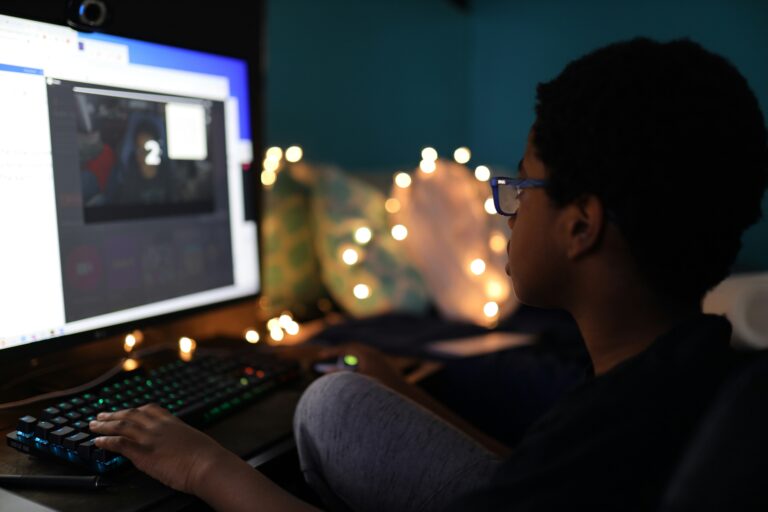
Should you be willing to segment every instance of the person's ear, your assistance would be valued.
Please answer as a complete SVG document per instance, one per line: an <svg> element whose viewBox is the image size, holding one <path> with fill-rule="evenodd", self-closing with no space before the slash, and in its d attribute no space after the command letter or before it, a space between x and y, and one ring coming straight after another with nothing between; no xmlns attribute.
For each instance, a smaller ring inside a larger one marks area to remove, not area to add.
<svg viewBox="0 0 768 512"><path fill-rule="evenodd" d="M566 239L566 254L569 259L574 260L592 252L600 245L604 230L604 208L600 199L594 195L584 195L568 205L565 219Z"/></svg>

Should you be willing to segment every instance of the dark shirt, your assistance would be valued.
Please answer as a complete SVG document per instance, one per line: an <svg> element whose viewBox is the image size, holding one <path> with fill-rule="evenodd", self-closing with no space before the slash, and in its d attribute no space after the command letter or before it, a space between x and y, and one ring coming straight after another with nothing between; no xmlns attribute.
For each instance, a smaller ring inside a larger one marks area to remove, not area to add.
<svg viewBox="0 0 768 512"><path fill-rule="evenodd" d="M598 377L592 377L567 396L532 427L489 485L462 498L450 510L525 511L563 510L566 506L588 506L595 510L645 511L657 509L667 483L696 427L721 384L734 368L738 356L728 347L732 328L725 318L708 315L697 315L658 338L648 349Z"/></svg>

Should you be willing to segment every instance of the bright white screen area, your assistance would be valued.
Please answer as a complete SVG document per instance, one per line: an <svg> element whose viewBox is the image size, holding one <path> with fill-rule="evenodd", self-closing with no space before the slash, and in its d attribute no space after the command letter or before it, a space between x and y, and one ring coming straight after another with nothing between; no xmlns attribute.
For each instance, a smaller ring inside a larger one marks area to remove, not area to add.
<svg viewBox="0 0 768 512"><path fill-rule="evenodd" d="M205 111L200 105L180 103L168 103L165 108L166 124L168 131L168 154L170 158L182 160L186 159L193 160L204 160L207 156L206 126Z"/></svg>
<svg viewBox="0 0 768 512"><path fill-rule="evenodd" d="M72 29L0 15L0 189L0 284L0 350L32 343L45 344L57 338L254 295L260 290L256 222L247 218L242 166L251 162L249 133L243 131L243 83L233 84L229 75L213 72L216 55L201 54L201 69L175 69L171 55L188 50L141 43L141 61L133 61L131 40L107 42L84 37ZM150 63L152 47L163 57ZM231 66L235 60L221 56L223 63Z"/></svg>

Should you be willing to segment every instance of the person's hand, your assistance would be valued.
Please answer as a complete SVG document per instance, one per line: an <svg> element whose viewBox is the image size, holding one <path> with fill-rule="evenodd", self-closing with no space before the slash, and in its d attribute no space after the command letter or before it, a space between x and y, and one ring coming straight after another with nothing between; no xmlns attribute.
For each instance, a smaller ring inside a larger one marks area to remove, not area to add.
<svg viewBox="0 0 768 512"><path fill-rule="evenodd" d="M91 431L102 436L95 439L95 445L99 448L119 453L131 460L136 467L150 476L171 487L182 492L193 493L211 467L228 460L235 456L205 434L189 426L156 404L150 404L134 409L129 409L108 413L99 413L96 420L89 423Z"/></svg>

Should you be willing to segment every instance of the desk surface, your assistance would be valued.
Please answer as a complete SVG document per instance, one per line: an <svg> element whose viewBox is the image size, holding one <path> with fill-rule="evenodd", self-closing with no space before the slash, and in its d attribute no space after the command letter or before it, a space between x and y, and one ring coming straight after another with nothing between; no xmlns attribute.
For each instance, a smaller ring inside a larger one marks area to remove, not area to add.
<svg viewBox="0 0 768 512"><path fill-rule="evenodd" d="M114 486L91 491L66 491L13 489L13 492L28 499L62 512L72 512L107 511L111 512L180 510L194 501L192 497L175 492L131 467L110 477ZM248 458L276 444L290 436L293 414L300 395L308 383L298 382L291 385L274 390L247 408L232 415L204 430L223 445L244 458ZM51 474L70 475L85 474L77 468L58 461L32 458L7 446L4 440L0 449L0 472L12 474ZM12 429L16 419L27 412L23 410L4 411L0 417L0 425L4 425L3 435ZM4 510L0 502L0 509Z"/></svg>

